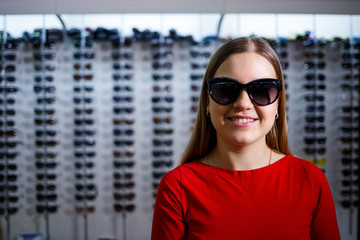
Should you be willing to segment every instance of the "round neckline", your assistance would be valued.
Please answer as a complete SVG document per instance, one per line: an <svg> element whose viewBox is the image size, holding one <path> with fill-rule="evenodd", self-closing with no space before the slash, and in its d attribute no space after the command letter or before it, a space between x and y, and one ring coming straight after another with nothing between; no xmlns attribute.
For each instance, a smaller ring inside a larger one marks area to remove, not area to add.
<svg viewBox="0 0 360 240"><path fill-rule="evenodd" d="M252 172L266 170L277 166L283 162L285 162L284 160L288 158L289 155L285 155L285 156L281 158L277 161L267 166L265 166L258 168L247 170L236 170L224 168L222 167L214 166L198 161L199 160L194 161L204 166L209 167L213 169L217 169L223 171L227 171L233 173L241 173Z"/></svg>

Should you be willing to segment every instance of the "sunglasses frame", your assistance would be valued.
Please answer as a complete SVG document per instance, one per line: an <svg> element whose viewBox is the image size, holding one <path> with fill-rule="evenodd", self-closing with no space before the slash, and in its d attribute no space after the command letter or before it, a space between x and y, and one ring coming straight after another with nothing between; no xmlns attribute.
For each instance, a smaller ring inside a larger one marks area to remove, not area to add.
<svg viewBox="0 0 360 240"><path fill-rule="evenodd" d="M268 78L257 79L246 84L242 84L235 80L230 78L224 77L220 77L216 78L212 78L207 80L207 89L210 96L215 102L221 105L228 105L234 103L238 98L241 92L241 91L238 92L237 96L233 98L230 102L225 104L220 102L214 98L212 90L212 85L214 82L217 83L223 82L234 83L238 86L240 90L245 88L248 95L252 102L259 106L265 106L270 105L276 101L279 97L282 90L281 80L278 79ZM272 82L276 83L276 86L278 91L276 97L270 103L266 104L260 104L255 101L250 92L249 94L249 88L260 82Z"/></svg>

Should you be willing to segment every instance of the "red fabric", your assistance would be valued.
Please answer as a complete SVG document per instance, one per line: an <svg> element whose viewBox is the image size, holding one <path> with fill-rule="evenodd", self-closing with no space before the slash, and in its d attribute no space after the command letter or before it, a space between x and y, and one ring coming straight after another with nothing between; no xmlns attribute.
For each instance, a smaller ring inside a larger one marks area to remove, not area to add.
<svg viewBox="0 0 360 240"><path fill-rule="evenodd" d="M290 156L287 156L269 166L253 170L243 171L238 171L210 166L196 161L182 165L168 172L162 179L159 186L156 199L153 220L151 240L176 240L180 239L195 240L230 240L234 239L275 240L305 240L309 239L326 240L336 240L340 239L333 199L326 177L320 169L310 162Z"/></svg>

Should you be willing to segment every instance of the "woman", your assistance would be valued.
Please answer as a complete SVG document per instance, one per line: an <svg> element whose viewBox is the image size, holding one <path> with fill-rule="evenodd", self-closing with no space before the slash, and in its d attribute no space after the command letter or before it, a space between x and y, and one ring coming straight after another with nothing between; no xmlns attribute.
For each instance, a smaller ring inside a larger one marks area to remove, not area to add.
<svg viewBox="0 0 360 240"><path fill-rule="evenodd" d="M205 74L200 99L200 104L193 134L178 166L166 174L161 181L158 189L153 218L152 240L201 239L207 240L230 239L273 239L296 240L317 239L325 240L340 239L334 204L328 183L322 171L310 162L294 157L288 146L284 82L279 60L269 44L260 38L240 38L228 42L218 49L211 59Z"/></svg>

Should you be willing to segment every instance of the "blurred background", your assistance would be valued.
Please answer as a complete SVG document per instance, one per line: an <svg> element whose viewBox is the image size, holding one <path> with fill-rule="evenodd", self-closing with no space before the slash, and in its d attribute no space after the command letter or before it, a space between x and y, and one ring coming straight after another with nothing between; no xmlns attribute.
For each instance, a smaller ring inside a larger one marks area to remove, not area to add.
<svg viewBox="0 0 360 240"><path fill-rule="evenodd" d="M359 170L359 103L360 5L358 1L323 0L259 1L202 0L190 1L161 0L155 1L120 1L1 0L0 8L0 239L52 239L96 240L100 239L137 240L150 239L152 217L157 187L163 175L176 166L191 134L196 115L199 95L206 66L214 51L229 39L246 36L263 37L271 44L281 60L286 84L288 125L290 146L297 156L312 162L324 171L332 190L342 239L359 239Z"/></svg>

